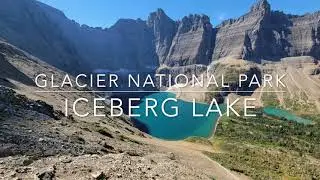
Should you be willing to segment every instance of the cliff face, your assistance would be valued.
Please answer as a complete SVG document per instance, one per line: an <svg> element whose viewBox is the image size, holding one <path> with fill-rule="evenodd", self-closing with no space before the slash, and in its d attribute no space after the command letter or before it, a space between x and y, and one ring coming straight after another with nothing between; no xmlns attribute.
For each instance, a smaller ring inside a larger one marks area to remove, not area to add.
<svg viewBox="0 0 320 180"><path fill-rule="evenodd" d="M113 26L107 29L87 27L70 20L60 11L44 4L33 0L12 1L2 0L0 8L0 38L5 40L33 54L59 68L68 71L80 71L84 69L94 70L99 69L108 69L112 70L127 69L138 71L145 71L154 70L161 66L172 67L199 65L208 65L214 60L229 56L258 62L262 59L273 60L278 60L283 57L308 55L320 59L320 12L301 16L288 15L277 11L272 11L269 3L265 0L260 0L250 8L249 12L237 19L230 19L213 28L208 17L204 15L189 15L178 21L171 20L160 8L155 12L151 13L147 21L139 20L121 19Z"/></svg>
<svg viewBox="0 0 320 180"><path fill-rule="evenodd" d="M231 56L248 60L260 61L261 59L274 60L278 60L284 57L309 55L314 57L319 58L319 38L316 37L319 36L320 18L319 13L309 14L301 16L288 15L278 11L271 11L269 3L265 0L259 0L251 9L249 13L235 20L227 20L217 27L217 31L216 42L213 55L213 59L218 59L222 57Z"/></svg>
<svg viewBox="0 0 320 180"><path fill-rule="evenodd" d="M266 19L264 18L270 14L270 5L264 1L262 1L252 7L249 13L237 19L233 20L234 19L227 20L217 27L217 32L214 50L213 55L213 59L217 59L228 56L233 56L237 58L246 58L251 57L257 47L258 35L260 28L261 30L262 22Z"/></svg>
<svg viewBox="0 0 320 180"><path fill-rule="evenodd" d="M276 11L272 11L268 16L265 16L264 20L258 34L258 47L255 52L253 58L258 59L269 59L278 60L279 58L297 56L312 56L319 59L319 45L318 30L320 26L320 13L308 14L303 16L299 16L287 15L281 12Z"/></svg>
<svg viewBox="0 0 320 180"><path fill-rule="evenodd" d="M287 40L291 45L288 49L288 56L294 56L309 55L320 59L320 12L317 12L317 13L305 15L306 16L292 17L289 18L293 25L289 27L289 31L291 32L288 36Z"/></svg>
<svg viewBox="0 0 320 180"><path fill-rule="evenodd" d="M211 50L212 44L211 45L212 39L212 32L213 30L210 21L209 17L205 16L195 15L191 15L187 17L184 17L178 24L178 29L176 34L173 40L168 54L164 63L168 66L183 66L197 64L204 64L206 65L210 63L209 58L212 52Z"/></svg>
<svg viewBox="0 0 320 180"><path fill-rule="evenodd" d="M152 31L154 36L154 43L159 61L160 65L164 63L171 47L171 45L177 31L178 25L178 24L167 16L162 9L158 9L157 11L150 14L148 19L147 24Z"/></svg>
<svg viewBox="0 0 320 180"><path fill-rule="evenodd" d="M210 63L212 51L213 43L212 45L213 33L213 29L208 16L202 15L192 15L184 17L181 21L176 22L171 19L165 14L163 10L159 9L158 11L150 14L148 21L148 25L153 32L154 36L154 42L159 60L159 64L164 65L171 67L192 65L197 64L202 64L206 65Z"/></svg>

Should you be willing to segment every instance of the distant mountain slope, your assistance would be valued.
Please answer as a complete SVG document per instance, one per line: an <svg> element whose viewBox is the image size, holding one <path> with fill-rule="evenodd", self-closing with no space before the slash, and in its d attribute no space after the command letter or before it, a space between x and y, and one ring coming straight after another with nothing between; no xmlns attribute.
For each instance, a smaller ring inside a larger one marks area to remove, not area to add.
<svg viewBox="0 0 320 180"><path fill-rule="evenodd" d="M0 3L0 35L3 39L44 60L50 64L58 68L71 72L81 71L84 66L82 58L78 53L77 49L73 45L63 34L63 32L58 28L56 24L40 6L35 0L2 0Z"/></svg>
<svg viewBox="0 0 320 180"><path fill-rule="evenodd" d="M153 43L153 35L151 29L148 28L146 22L141 20L121 19L113 26L108 29L96 28L92 28L85 25L80 26L78 23L70 20L60 11L44 4L38 2L38 4L62 32L68 42L74 44L78 52L85 61L92 66L92 69L106 69L117 70L121 68L123 69L140 70L154 68L158 66L158 60Z"/></svg>

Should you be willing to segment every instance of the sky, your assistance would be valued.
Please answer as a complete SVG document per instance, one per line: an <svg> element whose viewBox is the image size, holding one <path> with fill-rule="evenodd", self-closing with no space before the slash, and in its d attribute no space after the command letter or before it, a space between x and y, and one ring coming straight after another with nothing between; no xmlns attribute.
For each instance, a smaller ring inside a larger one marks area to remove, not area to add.
<svg viewBox="0 0 320 180"><path fill-rule="evenodd" d="M192 14L204 14L210 17L212 24L217 25L223 20L231 18L235 18L240 16L247 12L256 0L179 0L38 0L63 11L67 17L81 24L85 24L94 27L102 27L104 28L112 26L118 19L123 18L135 19L139 18L146 20L149 14L158 8L162 8L168 16L175 20L178 20L187 15ZM308 12L320 11L320 0L269 0L273 10L281 10L287 13L302 15Z"/></svg>

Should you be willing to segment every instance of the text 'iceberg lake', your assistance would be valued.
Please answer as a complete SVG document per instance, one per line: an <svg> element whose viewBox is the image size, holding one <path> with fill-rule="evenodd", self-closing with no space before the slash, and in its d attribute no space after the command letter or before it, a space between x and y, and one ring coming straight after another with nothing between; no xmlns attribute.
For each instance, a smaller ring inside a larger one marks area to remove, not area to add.
<svg viewBox="0 0 320 180"><path fill-rule="evenodd" d="M193 117L193 103L177 99L177 102L170 102L164 107L167 112L170 113L173 111L172 106L176 106L180 109L177 117L168 117L162 113L161 106L157 106L155 110L158 115L157 118L153 113L149 113L149 116L146 116L145 109L145 99L150 98L156 99L160 105L164 101L169 98L175 98L175 94L167 92L162 92L150 95L144 98L140 104L138 109L133 110L133 114L141 114L141 116L134 119L137 124L142 124L147 132L151 135L155 137L167 140L182 140L192 136L201 137L207 138L211 136L214 130L216 124L220 116L219 113L212 113L207 117ZM197 103L195 104L197 113L205 114L210 106L209 104ZM225 105L220 105L221 112L224 112L226 108Z"/></svg>

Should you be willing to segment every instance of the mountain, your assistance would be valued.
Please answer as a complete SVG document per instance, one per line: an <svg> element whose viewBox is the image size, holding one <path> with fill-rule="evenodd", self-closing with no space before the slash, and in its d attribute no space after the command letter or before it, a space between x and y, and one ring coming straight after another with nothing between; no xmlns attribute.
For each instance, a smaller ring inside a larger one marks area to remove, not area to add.
<svg viewBox="0 0 320 180"><path fill-rule="evenodd" d="M83 70L84 65L81 57L73 45L65 37L60 29L56 28L56 25L52 19L48 17L48 16L38 4L34 1L25 0L17 1L3 0L0 4L0 35L4 40L13 44L36 56L57 67L72 73ZM77 69L74 67L80 67Z"/></svg>
<svg viewBox="0 0 320 180"><path fill-rule="evenodd" d="M318 12L301 16L292 15L288 15L278 11L272 11L269 3L265 0L259 0L250 10L250 12L239 18L225 21L217 27L217 33L213 59L217 59L228 56L233 56L239 58L258 61L262 59L271 60L278 60L283 57L304 56L312 56L319 59L319 38L320 16L320 12Z"/></svg>
<svg viewBox="0 0 320 180"><path fill-rule="evenodd" d="M67 18L61 11L34 0L23 0L19 1L3 0L1 4L0 29L0 37L57 67L64 70L80 72L85 70L90 71L97 69L107 69L111 70L126 69L141 71L151 71L160 67L182 67L195 68L194 65L209 65L212 61L229 56L252 61L259 62L263 59L277 61L284 57L303 56L311 56L319 59L320 39L320 12L300 16L287 14L277 11L272 11L269 3L265 0L259 0L250 8L249 12L239 18L226 20L216 27L213 27L208 16L204 15L189 15L177 21L170 19L161 8L150 14L147 21L127 19L121 19L111 27L106 29L89 27L85 25L80 25L74 21Z"/></svg>
<svg viewBox="0 0 320 180"><path fill-rule="evenodd" d="M210 21L209 17L204 15L192 15L185 17L179 22L175 22L169 18L164 14L163 10L159 9L158 11L151 14L148 20L148 24L153 30L156 41L157 53L161 65L174 66L182 66L198 64L208 64L211 62L209 60L211 56L213 31Z"/></svg>
<svg viewBox="0 0 320 180"><path fill-rule="evenodd" d="M140 70L154 68L158 66L158 61L154 46L153 45L153 38L152 31L148 27L145 21L140 20L122 19L118 20L115 25L114 25L108 29L96 28L92 28L85 25L80 26L78 23L70 20L60 11L44 4L36 1L32 2L38 4L42 9L55 23L57 29L61 30L67 41L74 45L77 50L86 63L92 67L91 70L98 69L103 69L116 70L121 69Z"/></svg>

